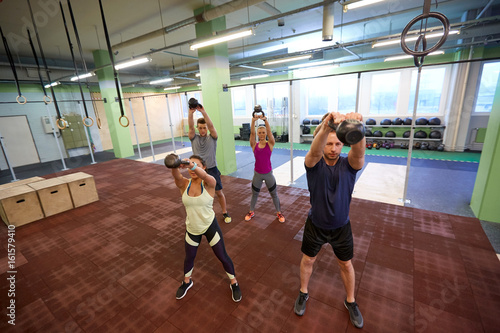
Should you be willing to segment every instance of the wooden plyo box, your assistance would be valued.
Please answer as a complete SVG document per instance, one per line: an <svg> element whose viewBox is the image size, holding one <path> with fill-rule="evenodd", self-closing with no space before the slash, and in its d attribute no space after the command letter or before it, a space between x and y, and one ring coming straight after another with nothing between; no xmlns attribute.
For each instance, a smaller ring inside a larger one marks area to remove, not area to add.
<svg viewBox="0 0 500 333"><path fill-rule="evenodd" d="M20 185L14 187L6 188L0 190L0 215L3 221L8 225L20 226L43 218L44 216L36 191L28 185Z"/></svg>
<svg viewBox="0 0 500 333"><path fill-rule="evenodd" d="M98 194L96 189L95 182L93 176L83 172L79 172L75 173L62 176L57 178L66 183L67 183L69 189L73 204L75 208L94 202L99 200Z"/></svg>
<svg viewBox="0 0 500 333"><path fill-rule="evenodd" d="M45 179L41 177L32 177L30 178L24 179L13 182L0 185L0 190L3 189L14 187L21 185L26 185L30 183L40 181Z"/></svg>
<svg viewBox="0 0 500 333"><path fill-rule="evenodd" d="M36 190L41 206L46 217L50 216L72 209L73 205L67 184L57 178L53 178L28 184L30 187Z"/></svg>

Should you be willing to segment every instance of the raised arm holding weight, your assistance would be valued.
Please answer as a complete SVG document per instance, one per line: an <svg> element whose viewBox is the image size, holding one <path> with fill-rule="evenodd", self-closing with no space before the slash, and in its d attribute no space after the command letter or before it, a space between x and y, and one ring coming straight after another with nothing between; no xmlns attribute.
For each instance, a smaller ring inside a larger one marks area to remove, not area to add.
<svg viewBox="0 0 500 333"><path fill-rule="evenodd" d="M193 153L202 157L206 162L207 172L215 178L217 182L216 189L216 194L221 207L225 223L230 223L232 219L227 211L225 194L222 191L221 173L217 167L216 156L217 143L218 135L214 125L204 108L196 99L192 98L189 101L188 121L189 129L188 136L191 141ZM197 110L204 116L197 119L197 127L199 134L196 134L194 123L194 114Z"/></svg>
<svg viewBox="0 0 500 333"><path fill-rule="evenodd" d="M308 285L311 277L315 260L323 244L329 243L335 253L346 293L344 304L348 310L352 324L359 328L363 327L363 318L355 299L355 272L352 264L353 252L353 240L349 215L350 204L357 172L363 168L366 141L364 137L358 142L352 145L347 157L341 156L341 150L344 145L338 138L335 129L328 125L329 122L337 125L347 119L362 121L362 116L358 113L341 114L337 112L333 112L326 115L316 132L310 149L305 158L305 166L311 205L305 225L301 250L303 254L300 266L300 288L299 295L296 300L294 310L297 315L301 316L305 313L306 303L309 297Z"/></svg>

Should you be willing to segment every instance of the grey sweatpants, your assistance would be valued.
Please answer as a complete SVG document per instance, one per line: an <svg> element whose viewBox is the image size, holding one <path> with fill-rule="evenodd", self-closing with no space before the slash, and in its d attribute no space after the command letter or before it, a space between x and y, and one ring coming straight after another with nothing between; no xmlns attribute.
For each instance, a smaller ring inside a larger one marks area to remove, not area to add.
<svg viewBox="0 0 500 333"><path fill-rule="evenodd" d="M254 170L254 174L252 182L252 195L250 207L250 211L254 211L260 191L263 182L265 182L268 190L272 198L275 207L277 212L281 212L280 206L280 202L277 194L277 190L276 181L272 171L265 174L261 174L255 171Z"/></svg>

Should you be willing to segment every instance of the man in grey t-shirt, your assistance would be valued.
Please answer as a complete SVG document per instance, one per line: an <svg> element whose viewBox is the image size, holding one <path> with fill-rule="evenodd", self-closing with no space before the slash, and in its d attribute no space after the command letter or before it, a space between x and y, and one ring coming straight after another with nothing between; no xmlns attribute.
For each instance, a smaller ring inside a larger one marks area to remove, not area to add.
<svg viewBox="0 0 500 333"><path fill-rule="evenodd" d="M231 218L227 212L225 195L222 191L222 183L220 177L220 172L217 167L216 156L216 151L218 135L216 130L209 116L201 104L200 105L196 99L192 98L189 101L188 121L189 129L188 135L192 145L193 154L201 156L205 160L208 174L212 175L217 180L215 191L222 209L225 223L231 223ZM196 127L198 130L199 134L195 133L194 118L194 112L198 111L201 112L204 118L198 118Z"/></svg>

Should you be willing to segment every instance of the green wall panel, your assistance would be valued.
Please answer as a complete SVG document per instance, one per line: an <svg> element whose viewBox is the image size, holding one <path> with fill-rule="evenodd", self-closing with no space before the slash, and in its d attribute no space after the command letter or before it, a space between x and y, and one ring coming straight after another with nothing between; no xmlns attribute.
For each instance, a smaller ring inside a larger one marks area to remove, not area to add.
<svg viewBox="0 0 500 333"><path fill-rule="evenodd" d="M494 222L500 222L500 207L499 203L500 193L500 104L500 77L499 77L487 129L485 136L485 141L483 147L470 206L474 213L479 219Z"/></svg>

